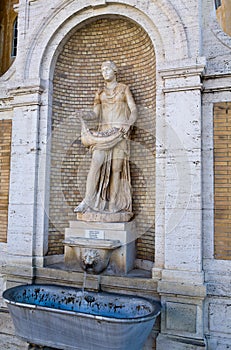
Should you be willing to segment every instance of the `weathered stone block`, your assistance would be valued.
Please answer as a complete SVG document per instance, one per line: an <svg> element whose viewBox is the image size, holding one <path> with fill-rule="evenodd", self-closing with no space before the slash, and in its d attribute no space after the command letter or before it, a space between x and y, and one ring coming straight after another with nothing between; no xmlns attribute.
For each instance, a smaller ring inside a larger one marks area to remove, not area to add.
<svg viewBox="0 0 231 350"><path fill-rule="evenodd" d="M221 302L221 300L217 302L211 302L209 305L209 319L210 331L216 332L220 332L225 335L225 333L230 335L231 331L231 322L230 324L231 316L231 309L230 300L227 299L225 302Z"/></svg>
<svg viewBox="0 0 231 350"><path fill-rule="evenodd" d="M89 236L89 230L100 234L99 238L107 240L119 240L121 243L121 247L114 250L112 253L109 264L108 269L113 272L125 274L131 270L134 266L135 256L135 248L136 232L135 221L124 223L105 223L107 222L99 223L90 223L82 221L70 221L70 227L65 230L65 240L70 239L68 238L74 239L75 237L88 238ZM67 245L65 247L65 262L68 266L78 270L80 269L79 263L73 249Z"/></svg>
<svg viewBox="0 0 231 350"><path fill-rule="evenodd" d="M166 307L166 328L167 330L171 330L183 332L196 333L196 325L197 309L196 305L185 304L181 304L176 302L167 302Z"/></svg>
<svg viewBox="0 0 231 350"><path fill-rule="evenodd" d="M167 336L168 335L159 334L157 338L157 350L164 350L168 349L175 350L205 350L205 345L204 341L196 341L193 339L181 337Z"/></svg>

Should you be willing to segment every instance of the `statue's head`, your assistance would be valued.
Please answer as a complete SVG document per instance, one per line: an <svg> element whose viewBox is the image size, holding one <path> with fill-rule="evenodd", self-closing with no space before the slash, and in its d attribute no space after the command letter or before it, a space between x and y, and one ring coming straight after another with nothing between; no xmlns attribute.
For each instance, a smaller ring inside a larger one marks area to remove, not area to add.
<svg viewBox="0 0 231 350"><path fill-rule="evenodd" d="M116 75L118 71L118 69L116 65L113 61L107 60L109 61L104 61L101 66L101 70L102 69L105 67L109 67L113 70Z"/></svg>

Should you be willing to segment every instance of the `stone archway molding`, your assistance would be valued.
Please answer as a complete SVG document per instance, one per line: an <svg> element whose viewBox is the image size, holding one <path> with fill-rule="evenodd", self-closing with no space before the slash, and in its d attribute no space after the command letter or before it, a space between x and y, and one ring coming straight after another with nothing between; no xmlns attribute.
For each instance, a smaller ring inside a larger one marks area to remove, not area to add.
<svg viewBox="0 0 231 350"><path fill-rule="evenodd" d="M182 22L178 14L168 0L152 1L127 0L115 2L111 0L89 0L79 1L75 0L63 1L50 11L33 34L24 63L24 79L34 80L39 76L45 81L53 75L52 67L54 67L56 59L62 47L63 38L67 40L77 26L80 26L88 20L94 20L101 16L122 16L135 22L142 27L149 35L153 44L156 53L157 59L160 63L165 60L169 61L183 59L188 57L188 46L186 33ZM172 49L174 44L174 50Z"/></svg>

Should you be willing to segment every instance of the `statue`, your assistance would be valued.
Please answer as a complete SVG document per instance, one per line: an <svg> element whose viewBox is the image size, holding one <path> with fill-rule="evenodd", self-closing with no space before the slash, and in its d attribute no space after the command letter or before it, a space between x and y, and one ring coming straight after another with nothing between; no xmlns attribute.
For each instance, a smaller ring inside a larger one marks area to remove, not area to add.
<svg viewBox="0 0 231 350"><path fill-rule="evenodd" d="M88 129L83 119L81 120L82 124L81 140L84 145L90 148L92 152L92 157L90 169L87 177L85 197L80 204L73 210L78 213L84 213L90 211L105 213L132 212L131 179L130 181L129 158L130 148L129 139L130 129L136 120L137 116L137 109L133 98L128 86L117 82L117 67L113 61L105 61L101 67L102 75L104 79L104 88L100 89L96 92L93 111L99 119L98 131L93 132Z"/></svg>

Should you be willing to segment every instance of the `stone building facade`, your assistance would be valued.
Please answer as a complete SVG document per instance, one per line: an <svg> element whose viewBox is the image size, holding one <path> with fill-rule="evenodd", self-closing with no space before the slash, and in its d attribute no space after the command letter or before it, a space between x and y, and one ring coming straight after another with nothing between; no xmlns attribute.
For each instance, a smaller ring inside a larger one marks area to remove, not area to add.
<svg viewBox="0 0 231 350"><path fill-rule="evenodd" d="M64 229L73 218L73 209L82 197L89 164L89 155L80 143L80 127L74 116L74 110L91 109L95 91L102 82L100 75L101 60L112 59L120 66L119 80L129 85L139 110L139 117L132 132L131 151L131 172L133 191L133 206L139 234L136 238L136 267L149 273L149 278L101 276L101 290L151 296L161 300L163 307L161 318L145 345L145 350L190 350L195 349L224 350L231 347L230 311L231 257L230 215L231 199L230 165L231 161L230 140L231 94L230 85L231 65L230 58L231 40L229 24L230 12L229 1L127 0L31 0L5 1L0 4L1 75L0 83L0 292L11 286L26 283L53 283L82 286L82 273L71 274L53 266L63 262L63 245ZM12 323L3 300L0 295L0 349L28 349L28 344L15 337ZM89 119L89 125L94 126L94 121Z"/></svg>

